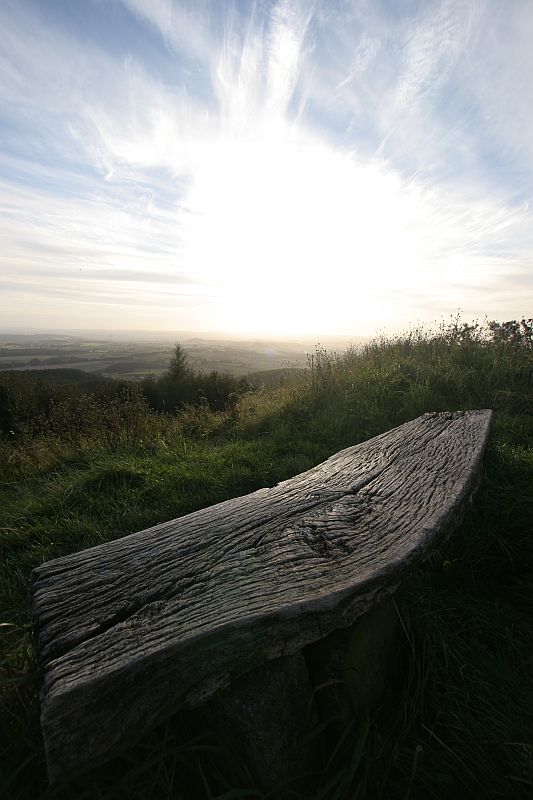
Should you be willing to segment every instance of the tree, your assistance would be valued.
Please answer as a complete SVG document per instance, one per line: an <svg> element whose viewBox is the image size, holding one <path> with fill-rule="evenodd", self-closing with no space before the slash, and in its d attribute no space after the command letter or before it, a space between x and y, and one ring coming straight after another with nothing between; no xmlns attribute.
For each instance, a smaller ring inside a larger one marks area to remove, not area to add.
<svg viewBox="0 0 533 800"><path fill-rule="evenodd" d="M174 354L170 362L168 372L168 377L175 383L181 383L192 377L193 372L189 364L188 357L185 351L178 342L176 344L174 350Z"/></svg>
<svg viewBox="0 0 533 800"><path fill-rule="evenodd" d="M178 342L175 346L173 356L169 364L169 368L159 381L159 385L162 391L161 399L164 409L170 411L176 411L185 404L194 403L196 399L195 379L196 379L195 373L189 363L187 354Z"/></svg>

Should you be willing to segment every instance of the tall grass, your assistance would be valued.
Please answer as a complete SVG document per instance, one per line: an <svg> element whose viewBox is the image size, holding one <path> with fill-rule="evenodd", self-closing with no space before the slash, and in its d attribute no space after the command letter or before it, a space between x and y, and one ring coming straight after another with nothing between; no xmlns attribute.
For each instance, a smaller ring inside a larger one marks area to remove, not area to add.
<svg viewBox="0 0 533 800"><path fill-rule="evenodd" d="M245 768L198 718L183 713L149 735L133 749L110 764L55 788L47 788L38 719L38 684L29 615L28 576L36 564L289 477L317 463L340 448L361 441L429 410L492 407L497 412L481 488L460 529L406 582L395 598L405 637L384 703L365 719L350 719L312 796L324 800L391 798L525 798L533 795L531 723L533 716L532 586L533 561L531 538L533 467L533 351L529 324L493 327L455 321L434 331L415 329L397 337L382 337L340 356L317 349L304 373L294 374L280 386L243 394L236 407L215 414L204 407L186 408L176 416L154 413L137 394L100 403L86 394L79 398L77 412L59 402L44 424L35 424L0 439L0 610L1 693L0 710L0 795L7 798L229 798L262 796Z"/></svg>

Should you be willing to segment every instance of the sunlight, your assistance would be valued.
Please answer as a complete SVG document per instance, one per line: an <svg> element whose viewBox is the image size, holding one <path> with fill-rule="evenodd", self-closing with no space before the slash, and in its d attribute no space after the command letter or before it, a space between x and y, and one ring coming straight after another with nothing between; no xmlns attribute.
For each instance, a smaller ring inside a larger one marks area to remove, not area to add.
<svg viewBox="0 0 533 800"><path fill-rule="evenodd" d="M228 315L239 330L270 330L290 332L316 329L318 321L322 330L338 329L339 320L370 316L377 310L368 307L370 296L383 285L394 286L397 270L402 270L402 279L417 266L416 243L409 226L418 210L413 198L408 198L398 178L379 163L362 165L354 155L333 150L316 140L294 141L290 129L283 138L275 131L270 135L242 141L228 139L217 142L204 155L202 166L197 172L187 201L188 221L184 230L188 262L201 274L209 273L214 283L219 283Z"/></svg>

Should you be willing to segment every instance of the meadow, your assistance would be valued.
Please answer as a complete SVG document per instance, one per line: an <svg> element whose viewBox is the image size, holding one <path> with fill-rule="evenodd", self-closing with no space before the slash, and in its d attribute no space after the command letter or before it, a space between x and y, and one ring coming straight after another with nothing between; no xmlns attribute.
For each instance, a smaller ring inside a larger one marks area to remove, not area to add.
<svg viewBox="0 0 533 800"><path fill-rule="evenodd" d="M47 786L39 723L38 684L29 608L29 580L34 565L288 478L316 464L342 448L367 439L430 410L493 408L495 415L481 486L459 529L404 584L395 597L404 640L387 697L363 719L348 715L336 745L327 754L321 779L309 796L318 800L462 798L529 798L533 792L533 623L533 501L533 334L531 321L477 324L455 319L437 329L415 329L392 338L382 337L340 355L317 348L304 370L288 371L274 384L244 391L223 410L213 411L205 404L187 405L172 414L151 409L140 389L98 399L89 391L77 394L74 406L63 402L42 425L23 424L0 435L0 655L0 796L7 798L182 798L228 799L262 797L243 764L197 715L179 714L108 765L51 788Z"/></svg>

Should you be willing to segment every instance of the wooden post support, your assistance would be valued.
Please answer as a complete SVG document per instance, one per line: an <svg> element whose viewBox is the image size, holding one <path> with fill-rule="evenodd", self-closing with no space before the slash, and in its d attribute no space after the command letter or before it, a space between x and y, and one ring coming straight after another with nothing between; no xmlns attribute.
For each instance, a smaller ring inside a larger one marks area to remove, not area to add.
<svg viewBox="0 0 533 800"><path fill-rule="evenodd" d="M318 716L313 698L313 692L305 660L300 651L265 663L234 682L231 686L215 695L209 705L216 729L248 766L263 791L274 792L276 798L283 796L283 791L301 789L321 768L321 743L318 737L312 738L313 730L318 726Z"/></svg>
<svg viewBox="0 0 533 800"><path fill-rule="evenodd" d="M398 663L398 653L400 644L401 626L393 600L389 599L372 608L349 627L337 629L323 639L306 647L304 651L313 686L317 688L315 700L323 723L336 717L337 723L330 728L333 739L339 735L340 729L349 719L366 717L383 699Z"/></svg>

